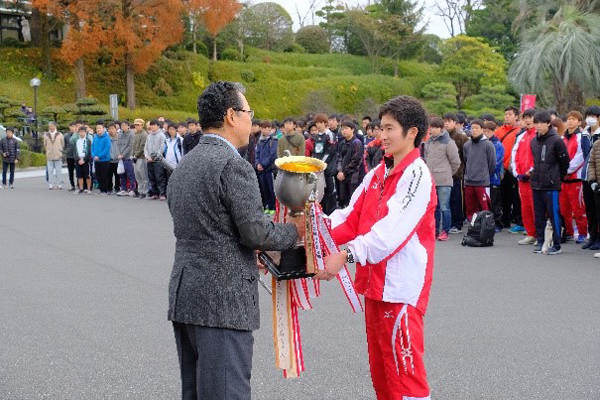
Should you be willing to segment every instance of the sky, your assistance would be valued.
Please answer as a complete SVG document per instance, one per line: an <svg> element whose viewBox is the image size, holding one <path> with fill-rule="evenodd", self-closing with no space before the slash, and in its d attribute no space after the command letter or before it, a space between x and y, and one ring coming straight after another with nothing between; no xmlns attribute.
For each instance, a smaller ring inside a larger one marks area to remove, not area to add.
<svg viewBox="0 0 600 400"><path fill-rule="evenodd" d="M448 38L450 35L444 24L443 19L435 14L435 6L436 0L419 0L419 3L424 5L424 19L429 22L425 32L435 34L443 38ZM312 0L255 0L251 2L254 4L268 1L277 3L283 6L291 16L294 22L293 31L299 30L299 21L297 8L303 17L309 9ZM367 0L341 0L338 2L353 7L359 5L366 5L370 2ZM326 4L326 0L316 0L317 10ZM312 18L309 16L305 25L312 25ZM314 23L318 23L317 19Z"/></svg>

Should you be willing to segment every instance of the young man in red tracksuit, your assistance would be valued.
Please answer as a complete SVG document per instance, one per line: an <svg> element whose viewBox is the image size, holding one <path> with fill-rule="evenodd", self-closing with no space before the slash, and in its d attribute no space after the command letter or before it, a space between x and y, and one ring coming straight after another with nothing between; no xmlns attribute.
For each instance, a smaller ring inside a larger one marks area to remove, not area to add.
<svg viewBox="0 0 600 400"><path fill-rule="evenodd" d="M560 212L564 219L565 223L565 232L567 237L574 236L573 219L575 219L578 231L578 237L575 242L579 244L586 240L587 234L587 222L582 185L582 179L583 165L591 148L590 140L588 135L584 135L580 128L583 118L582 114L577 111L571 111L567 117L567 130L563 136L563 140L566 146L570 161L567 174L563 180L562 189L560 193Z"/></svg>
<svg viewBox="0 0 600 400"><path fill-rule="evenodd" d="M513 147L511 159L512 173L518 181L521 204L521 211L523 223L526 231L527 237L519 241L519 244L527 245L536 243L536 238L533 199L533 195L531 187L530 178L533 167L533 158L531 148L531 140L536 137L536 129L533 123L535 111L534 109L528 109L523 114L523 122L525 126L519 134Z"/></svg>
<svg viewBox="0 0 600 400"><path fill-rule="evenodd" d="M325 270L317 274L320 279L332 279L340 270L345 262L356 261L357 269L355 282L357 291L365 296L365 315L370 367L373 385L378 399L431 399L424 364L423 319L429 297L434 262L436 190L428 167L420 156L419 146L428 128L428 119L425 110L417 100L408 96L399 96L387 102L379 112L383 131L381 137L386 155L383 162L370 171L352 197L349 206L332 214L333 237L338 245L347 244L348 250L325 257Z"/></svg>

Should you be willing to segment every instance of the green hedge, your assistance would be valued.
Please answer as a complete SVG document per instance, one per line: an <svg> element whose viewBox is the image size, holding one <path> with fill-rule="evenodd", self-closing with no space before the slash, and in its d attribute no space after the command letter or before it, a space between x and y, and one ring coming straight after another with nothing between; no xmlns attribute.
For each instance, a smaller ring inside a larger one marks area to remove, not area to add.
<svg viewBox="0 0 600 400"><path fill-rule="evenodd" d="M41 153L35 153L28 150L23 150L21 147L20 156L20 162L17 164L19 168L36 167L41 167L46 165L46 155Z"/></svg>

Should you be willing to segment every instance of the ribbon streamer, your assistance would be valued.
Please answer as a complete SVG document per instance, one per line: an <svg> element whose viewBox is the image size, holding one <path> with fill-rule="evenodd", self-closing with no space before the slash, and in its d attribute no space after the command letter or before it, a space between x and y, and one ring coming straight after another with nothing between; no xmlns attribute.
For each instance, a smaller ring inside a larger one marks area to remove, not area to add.
<svg viewBox="0 0 600 400"><path fill-rule="evenodd" d="M320 281L315 279L307 278L279 281L272 277L273 326L276 363L277 368L283 369L284 378L291 378L298 377L305 370L298 314L298 309L307 310L314 309L310 299L320 296ZM311 202L305 207L306 227L305 246L307 254L307 270L315 272L325 268L324 258L328 255L338 253L339 249L332 237L330 221L324 215L321 206L317 203ZM336 276L354 313L363 311L363 306L357 294L346 265ZM285 222L288 209L277 201L276 206L275 222Z"/></svg>

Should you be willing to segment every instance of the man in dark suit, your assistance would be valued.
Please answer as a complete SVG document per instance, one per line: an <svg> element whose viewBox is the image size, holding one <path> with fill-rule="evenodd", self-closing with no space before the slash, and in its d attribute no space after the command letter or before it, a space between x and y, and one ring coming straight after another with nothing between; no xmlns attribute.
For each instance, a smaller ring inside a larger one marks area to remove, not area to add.
<svg viewBox="0 0 600 400"><path fill-rule="evenodd" d="M184 157L171 177L168 188L168 202L174 225L174 232L177 240L174 265L169 286L169 308L168 317L173 323L181 371L183 399L251 399L250 382L252 363L253 341L252 331L259 328L258 285L259 277L255 250L283 250L293 247L303 230L302 217L285 224L276 224L263 214L262 203L256 176L252 166L238 154L237 149L248 144L253 114L243 93L245 88L235 82L213 82L198 99L199 121L204 134L197 146Z"/></svg>

